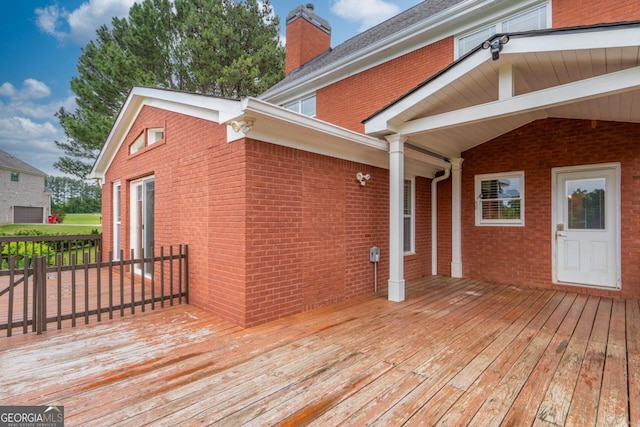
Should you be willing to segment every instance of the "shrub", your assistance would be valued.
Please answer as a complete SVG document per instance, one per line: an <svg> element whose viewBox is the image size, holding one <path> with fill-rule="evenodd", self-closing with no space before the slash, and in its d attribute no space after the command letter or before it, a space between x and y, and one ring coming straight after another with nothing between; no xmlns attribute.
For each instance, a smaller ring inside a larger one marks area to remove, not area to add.
<svg viewBox="0 0 640 427"><path fill-rule="evenodd" d="M47 256L47 260L48 262L52 261L54 254L47 244L40 244L34 245L29 242L11 242L2 244L2 261L1 269L8 269L8 263L9 257L14 256L16 260L15 267L18 268L24 268L25 261L29 267L33 258L37 256Z"/></svg>

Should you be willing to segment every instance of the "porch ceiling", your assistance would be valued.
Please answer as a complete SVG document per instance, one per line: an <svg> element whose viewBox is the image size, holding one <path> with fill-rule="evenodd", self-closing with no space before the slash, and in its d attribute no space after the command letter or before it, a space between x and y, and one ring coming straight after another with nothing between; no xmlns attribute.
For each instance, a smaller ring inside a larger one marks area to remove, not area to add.
<svg viewBox="0 0 640 427"><path fill-rule="evenodd" d="M462 152L537 119L553 117L640 123L640 42L637 37L639 24L628 25L513 35L501 52L498 60L493 61L489 50L480 50L461 60L445 72L433 79L368 121L366 125L367 133L379 136L397 132L408 137L411 143L449 158L460 157Z"/></svg>

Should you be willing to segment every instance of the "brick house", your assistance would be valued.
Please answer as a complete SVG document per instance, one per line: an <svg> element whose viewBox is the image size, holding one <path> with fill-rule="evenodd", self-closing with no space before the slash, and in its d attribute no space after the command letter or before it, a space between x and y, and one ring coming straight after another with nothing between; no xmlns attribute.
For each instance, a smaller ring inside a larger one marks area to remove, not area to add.
<svg viewBox="0 0 640 427"><path fill-rule="evenodd" d="M45 173L17 158L5 151L0 150L0 225L19 223L45 223L50 211L50 196L45 187Z"/></svg>
<svg viewBox="0 0 640 427"><path fill-rule="evenodd" d="M482 0L429 0L331 49L329 24L309 5L296 8L287 16L287 77L258 98L231 100L157 89L134 88L126 101L91 174L103 183L103 241L112 248L141 250L168 244L189 243L191 301L245 327L372 292L377 285L392 301L403 301L405 282L433 274L475 278L507 284L572 289L578 292L627 297L640 295L640 217L632 204L640 195L640 1L608 1L585 4L567 0L497 2ZM383 253L378 265L369 261L369 248L376 246Z"/></svg>

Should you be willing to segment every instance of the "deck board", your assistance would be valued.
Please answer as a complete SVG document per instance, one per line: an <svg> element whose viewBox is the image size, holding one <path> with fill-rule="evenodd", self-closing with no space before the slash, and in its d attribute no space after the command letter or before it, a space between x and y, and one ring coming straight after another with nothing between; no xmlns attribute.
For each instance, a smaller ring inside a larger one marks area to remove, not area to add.
<svg viewBox="0 0 640 427"><path fill-rule="evenodd" d="M116 426L135 425L384 425L640 425L640 306L638 300L616 300L567 292L498 285L472 280L432 277L417 281L407 288L407 301L392 304L383 296L365 296L244 330L194 306L182 305L44 333L0 338L1 405L64 405L67 426L99 424Z"/></svg>

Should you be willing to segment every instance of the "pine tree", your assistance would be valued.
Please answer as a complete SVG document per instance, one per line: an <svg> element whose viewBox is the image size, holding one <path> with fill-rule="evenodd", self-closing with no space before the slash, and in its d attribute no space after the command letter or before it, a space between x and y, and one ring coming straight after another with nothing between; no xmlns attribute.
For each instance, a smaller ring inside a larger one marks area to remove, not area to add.
<svg viewBox="0 0 640 427"><path fill-rule="evenodd" d="M88 175L125 99L133 86L146 86L181 90L229 98L237 98L257 95L283 78L284 62L284 50L279 41L279 21L268 0L145 0L132 6L127 19L113 18L111 28L103 26L97 30L96 38L83 48L77 66L79 75L71 79L71 89L76 95L77 109L72 112L61 108L56 114L65 133L66 141L55 141L65 154L54 166L63 172L84 178Z"/></svg>

